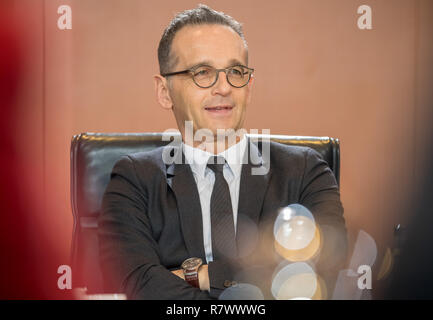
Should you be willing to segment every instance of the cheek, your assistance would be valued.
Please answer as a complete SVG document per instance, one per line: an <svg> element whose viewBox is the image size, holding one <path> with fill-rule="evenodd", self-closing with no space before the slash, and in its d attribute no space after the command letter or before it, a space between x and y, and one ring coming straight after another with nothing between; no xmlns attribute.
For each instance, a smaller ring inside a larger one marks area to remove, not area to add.
<svg viewBox="0 0 433 320"><path fill-rule="evenodd" d="M182 93L178 95L177 99L178 103L178 111L182 112L183 114L182 118L188 120L192 120L195 122L200 123L205 120L202 109L205 104L206 99L207 95L196 88L184 87Z"/></svg>
<svg viewBox="0 0 433 320"><path fill-rule="evenodd" d="M194 105L194 92L189 84L177 84L173 89L172 97L173 101L173 103L178 110L179 111L184 112L182 113L190 114L190 110L192 105Z"/></svg>
<svg viewBox="0 0 433 320"><path fill-rule="evenodd" d="M205 92L200 91L200 89L198 89L194 87L195 88L186 88L185 91L185 101L190 111L191 112L195 114L201 113L201 110L205 104L206 98L207 96Z"/></svg>
<svg viewBox="0 0 433 320"><path fill-rule="evenodd" d="M242 90L235 96L236 102L239 108L243 110L244 110L248 102L248 91L246 90Z"/></svg>

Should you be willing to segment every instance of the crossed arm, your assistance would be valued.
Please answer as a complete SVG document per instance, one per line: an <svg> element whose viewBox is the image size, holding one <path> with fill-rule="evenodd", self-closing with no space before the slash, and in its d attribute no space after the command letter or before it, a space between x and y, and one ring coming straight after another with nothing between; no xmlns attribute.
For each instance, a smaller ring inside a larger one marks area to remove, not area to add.
<svg viewBox="0 0 433 320"><path fill-rule="evenodd" d="M216 299L220 291L217 284L224 281L213 281L217 283L211 288L212 278L209 274L213 274L215 280L224 272L224 268L218 263L213 262L200 268L199 277L200 289L193 287L183 279L183 273L179 270L170 271L161 261L161 254L159 245L152 235L152 225L147 212L148 201L146 191L137 177L132 157L123 157L113 168L111 179L103 198L102 210L98 223L98 233L100 252L100 262L104 280L105 292L124 292L129 299Z"/></svg>
<svg viewBox="0 0 433 320"><path fill-rule="evenodd" d="M207 264L200 266L198 273L199 279L200 290L204 290L209 291L210 289L209 281L208 266ZM184 276L183 271L182 269L178 269L171 271L174 274L184 280L185 280Z"/></svg>
<svg viewBox="0 0 433 320"><path fill-rule="evenodd" d="M117 163L113 170L112 178L104 196L102 214L99 221L99 236L101 265L106 286L106 290L113 292L125 292L129 298L136 299L207 299L218 298L218 294L225 288L220 287L215 291L215 283L221 283L233 276L236 267L223 261L215 261L203 266L199 269L200 289L194 288L183 280L183 272L179 269L169 271L161 262L158 243L152 236L151 220L144 214L147 210L146 190L142 191L142 185L137 177L132 157L125 157ZM345 230L338 190L333 175L323 162L317 159L317 155L312 152L308 152L305 157L306 164L301 187L300 202L312 210L318 223L331 226L328 230L332 233L336 232L343 235L341 244L337 247L324 245L324 257L330 258L337 251L345 251ZM325 270L328 264L324 261Z"/></svg>

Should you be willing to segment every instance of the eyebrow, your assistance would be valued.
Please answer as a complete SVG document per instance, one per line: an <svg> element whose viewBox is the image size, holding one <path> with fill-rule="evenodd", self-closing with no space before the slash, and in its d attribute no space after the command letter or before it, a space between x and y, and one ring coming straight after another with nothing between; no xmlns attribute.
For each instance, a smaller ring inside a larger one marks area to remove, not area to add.
<svg viewBox="0 0 433 320"><path fill-rule="evenodd" d="M204 60L200 62L191 65L186 69L190 69L194 67L201 66L213 66L212 62L209 60ZM245 65L238 60L236 59L231 59L228 64L227 67L238 66L236 65L245 66Z"/></svg>

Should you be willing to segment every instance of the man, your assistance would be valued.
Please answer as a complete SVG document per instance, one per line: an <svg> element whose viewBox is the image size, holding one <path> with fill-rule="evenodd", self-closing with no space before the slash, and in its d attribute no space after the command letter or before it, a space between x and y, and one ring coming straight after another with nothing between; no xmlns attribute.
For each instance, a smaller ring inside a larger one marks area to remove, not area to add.
<svg viewBox="0 0 433 320"><path fill-rule="evenodd" d="M123 157L113 168L111 179L104 196L99 226L100 255L104 278L109 291L124 292L132 299L203 299L218 298L226 288L236 287L238 282L252 284L260 288L265 298L272 298L269 291L271 276L277 260L273 247L271 228L280 208L296 202L310 209L321 228L323 241L318 269L333 275L344 260L346 247L346 233L337 183L330 169L317 153L308 148L290 147L275 143L268 143L269 152L263 152L243 134L242 128L253 85L253 69L248 67L248 50L240 24L228 16L200 4L198 8L179 13L165 30L158 48L160 75L154 76L158 102L163 108L173 110L183 143L170 149L159 148L153 151ZM195 263L193 277L188 271L188 257ZM331 232L339 240L327 242L327 235ZM192 134L188 134L188 124L192 123ZM196 276L198 281L184 281ZM221 139L220 130L226 130Z"/></svg>

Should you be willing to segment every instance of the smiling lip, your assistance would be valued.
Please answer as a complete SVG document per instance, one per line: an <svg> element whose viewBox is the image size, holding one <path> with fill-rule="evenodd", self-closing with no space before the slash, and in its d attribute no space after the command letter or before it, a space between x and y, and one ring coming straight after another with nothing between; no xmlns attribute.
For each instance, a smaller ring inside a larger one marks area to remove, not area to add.
<svg viewBox="0 0 433 320"><path fill-rule="evenodd" d="M233 106L225 105L219 105L221 106L217 106L205 107L205 110L213 114L217 115L217 114L221 115L225 115L230 113L233 108Z"/></svg>

